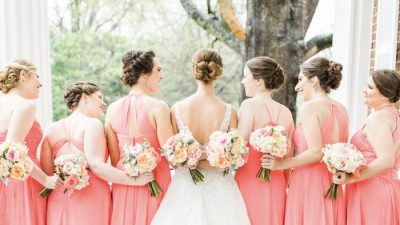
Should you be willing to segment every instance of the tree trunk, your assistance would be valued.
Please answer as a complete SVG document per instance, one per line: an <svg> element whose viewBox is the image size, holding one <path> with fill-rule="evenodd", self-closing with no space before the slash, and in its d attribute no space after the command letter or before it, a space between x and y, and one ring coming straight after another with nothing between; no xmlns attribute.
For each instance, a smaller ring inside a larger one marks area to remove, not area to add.
<svg viewBox="0 0 400 225"><path fill-rule="evenodd" d="M269 0L265 1L255 0L248 0L247 9L246 44L245 57L246 61L257 56L268 56L274 58L282 67L286 76L286 80L282 88L273 94L273 98L279 102L285 105L291 110L294 116L296 105L296 93L294 89L297 82L297 76L299 72L299 66L302 62L305 53L302 42L304 36L303 32L302 17L303 16L301 0Z"/></svg>

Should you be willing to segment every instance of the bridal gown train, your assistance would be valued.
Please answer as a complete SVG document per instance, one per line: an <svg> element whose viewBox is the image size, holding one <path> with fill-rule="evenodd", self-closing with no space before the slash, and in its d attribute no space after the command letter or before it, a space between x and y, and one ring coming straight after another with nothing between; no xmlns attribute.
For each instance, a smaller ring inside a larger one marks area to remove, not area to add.
<svg viewBox="0 0 400 225"><path fill-rule="evenodd" d="M199 171L204 175L204 182L194 184L187 168L179 167L176 171L172 181L164 198L151 224L152 225L185 225L189 224L194 225L250 225L249 219L246 211L245 204L240 191L232 175L223 176L221 171L213 170L203 170ZM220 127L220 131L227 131L229 125L231 114L231 106L227 104L225 117ZM176 119L179 129L183 129L185 127L179 115L179 110L176 110Z"/></svg>

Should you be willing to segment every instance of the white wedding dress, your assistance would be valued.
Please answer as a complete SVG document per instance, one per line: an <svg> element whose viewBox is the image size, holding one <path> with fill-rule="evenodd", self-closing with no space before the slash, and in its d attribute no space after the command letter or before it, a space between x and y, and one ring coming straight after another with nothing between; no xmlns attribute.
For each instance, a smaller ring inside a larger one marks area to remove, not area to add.
<svg viewBox="0 0 400 225"><path fill-rule="evenodd" d="M199 170L204 176L204 182L194 183L190 174L187 168L179 167L176 171L172 181L162 202L152 221L151 225L250 225L244 201L240 191L232 175L223 176L221 171L213 170ZM227 105L225 117L220 128L221 131L227 131L230 122L231 112L231 106ZM179 130L185 127L179 115L179 110L176 110L176 119Z"/></svg>

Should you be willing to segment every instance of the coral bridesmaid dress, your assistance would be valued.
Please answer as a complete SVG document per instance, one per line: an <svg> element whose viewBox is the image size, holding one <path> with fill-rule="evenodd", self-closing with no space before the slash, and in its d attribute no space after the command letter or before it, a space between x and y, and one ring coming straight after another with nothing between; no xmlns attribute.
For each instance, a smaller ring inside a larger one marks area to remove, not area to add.
<svg viewBox="0 0 400 225"><path fill-rule="evenodd" d="M245 165L238 170L235 177L246 204L248 214L252 225L281 225L284 223L284 219L286 196L286 183L283 171L271 171L271 180L269 183L265 181L261 181L255 176L261 167L261 158L263 154L254 150L249 143L248 146L250 148L248 160ZM267 125L278 125L277 121L278 121L280 114L280 110L276 119L276 120L268 122ZM269 112L268 108L266 109L271 119L272 118Z"/></svg>
<svg viewBox="0 0 400 225"><path fill-rule="evenodd" d="M62 186L57 189L53 190L48 198L47 213L47 225L75 225L79 224L86 225L109 225L111 213L111 197L110 188L107 182L99 178L89 170L89 185L80 190L75 190L68 198L68 194L64 194L64 186ZM78 141L71 139L72 135L69 135L65 128L66 137L59 140L51 147L53 156L53 159L55 159L59 150L63 145L68 144L72 145L83 153L84 151L82 140ZM65 120L61 122L65 123ZM106 161L106 155L104 159Z"/></svg>
<svg viewBox="0 0 400 225"><path fill-rule="evenodd" d="M156 181L162 189L162 194L157 197L151 197L151 194L147 185L141 186L127 186L125 185L113 184L112 190L113 198L113 204L112 225L149 225L151 222L166 192L171 179L171 177L168 163L163 156L161 160L156 168L153 172ZM124 156L124 151L123 146L127 143L133 144L136 142L142 142L145 138L157 152L160 153L160 146L157 135L157 131L151 125L145 105L143 101L143 95L132 94L125 97L121 103L118 111L122 117L119 121L120 122L117 126L116 131L119 143L120 157L117 167L122 170L122 164ZM128 135L128 126L127 121L131 107L134 107L136 114L136 120L137 126L141 135L133 137Z"/></svg>
<svg viewBox="0 0 400 225"><path fill-rule="evenodd" d="M30 177L25 181L19 181L10 179L8 185L0 183L0 225L45 225L46 207L46 203L45 199L41 198L38 193L43 187L36 181ZM27 135L25 139L25 143L29 149L28 155L36 165L40 167L40 165L36 155L37 149L42 137L42 131L39 123L35 122ZM7 134L7 130L0 131L0 143L4 142Z"/></svg>
<svg viewBox="0 0 400 225"><path fill-rule="evenodd" d="M322 162L315 163L295 168L290 180L286 204L285 219L285 225L344 225L346 217L345 212L345 200L343 194L342 188L339 188L337 200L332 200L324 197L325 192L328 190L332 182L332 174L328 172L326 165ZM339 142L347 142L348 128L348 120L346 114L336 104L330 104L328 118L321 130L323 144L332 144L332 134L335 128L335 121L337 121L339 132ZM301 124L299 124L295 132L295 136L294 140L297 154L301 154L308 149L307 145Z"/></svg>
<svg viewBox="0 0 400 225"><path fill-rule="evenodd" d="M377 176L358 182L350 184L346 186L347 216L347 224L356 225L376 225L374 224L400 225L400 181L398 175L400 164L400 156L399 153L396 157L394 166ZM377 158L375 152L365 136L363 135L362 128L352 138L351 143L357 147L363 154L367 164ZM395 143L400 136L400 114L398 110L394 108L385 108L381 110L390 110L395 114L397 121L397 125L396 129L393 133L393 139Z"/></svg>

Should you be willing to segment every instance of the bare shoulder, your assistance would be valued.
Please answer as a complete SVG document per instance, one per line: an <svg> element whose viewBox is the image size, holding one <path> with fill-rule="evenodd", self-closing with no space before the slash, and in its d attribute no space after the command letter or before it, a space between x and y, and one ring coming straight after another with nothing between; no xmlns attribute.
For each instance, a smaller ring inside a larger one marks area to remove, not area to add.
<svg viewBox="0 0 400 225"><path fill-rule="evenodd" d="M150 110L157 112L164 112L169 113L170 108L169 107L167 103L161 100L148 96L146 96L146 101L148 104L148 108L149 106Z"/></svg>
<svg viewBox="0 0 400 225"><path fill-rule="evenodd" d="M300 116L303 115L309 115L309 113L315 114L321 107L321 103L318 101L308 101L303 103L302 103L300 107L299 108L299 112Z"/></svg>
<svg viewBox="0 0 400 225"><path fill-rule="evenodd" d="M88 129L92 130L93 129L103 129L103 125L101 121L99 120L101 119L95 118L85 118L85 121L83 121L82 125Z"/></svg>
<svg viewBox="0 0 400 225"><path fill-rule="evenodd" d="M117 108L122 102L122 98L118 99L110 104L107 108L107 114L114 114L116 112Z"/></svg>
<svg viewBox="0 0 400 225"><path fill-rule="evenodd" d="M36 105L33 101L29 100L21 99L16 102L16 106L15 110L16 110L21 113L30 115L31 114L36 112Z"/></svg>
<svg viewBox="0 0 400 225"><path fill-rule="evenodd" d="M252 98L248 98L243 101L242 102L240 106L240 111L248 111L255 107L257 103L256 99Z"/></svg>
<svg viewBox="0 0 400 225"><path fill-rule="evenodd" d="M392 113L384 110L380 110L370 114L367 118L366 123L366 127L377 127L386 126L384 125L390 126L394 117Z"/></svg>

